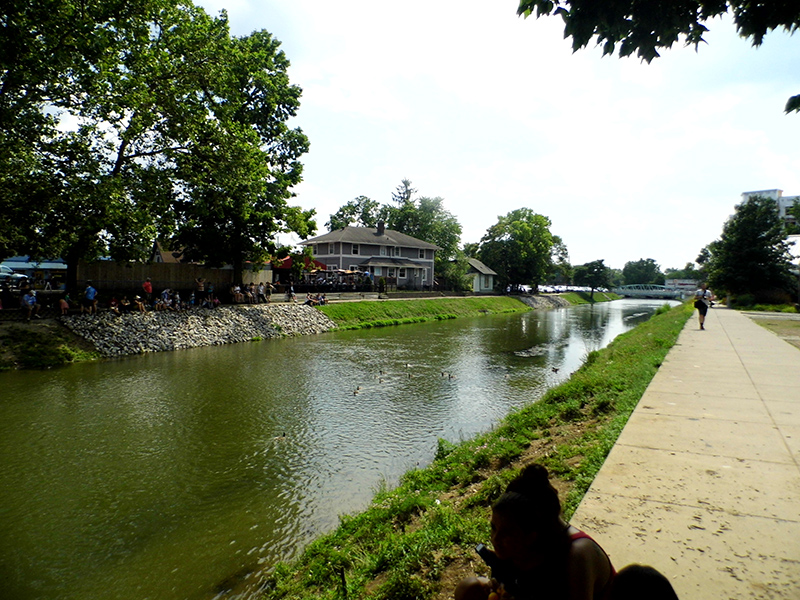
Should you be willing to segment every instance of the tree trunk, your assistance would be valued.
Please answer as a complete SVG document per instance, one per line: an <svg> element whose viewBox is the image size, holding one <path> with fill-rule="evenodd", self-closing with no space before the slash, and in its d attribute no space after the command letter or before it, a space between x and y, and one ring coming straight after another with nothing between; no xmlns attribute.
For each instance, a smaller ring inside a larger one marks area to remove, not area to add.
<svg viewBox="0 0 800 600"><path fill-rule="evenodd" d="M77 294L78 290L78 265L81 254L77 248L71 247L65 254L64 259L67 265L66 280L65 284L67 293Z"/></svg>

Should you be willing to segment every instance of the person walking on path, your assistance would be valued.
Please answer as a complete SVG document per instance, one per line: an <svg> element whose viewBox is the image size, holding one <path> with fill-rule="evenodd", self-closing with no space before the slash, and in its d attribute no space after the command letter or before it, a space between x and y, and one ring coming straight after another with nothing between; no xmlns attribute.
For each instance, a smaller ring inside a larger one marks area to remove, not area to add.
<svg viewBox="0 0 800 600"><path fill-rule="evenodd" d="M711 291L707 289L707 284L704 282L700 284L700 288L696 290L695 295L694 307L698 309L700 330L704 330L705 329L704 325L705 319L708 309L711 305L711 301L712 295Z"/></svg>

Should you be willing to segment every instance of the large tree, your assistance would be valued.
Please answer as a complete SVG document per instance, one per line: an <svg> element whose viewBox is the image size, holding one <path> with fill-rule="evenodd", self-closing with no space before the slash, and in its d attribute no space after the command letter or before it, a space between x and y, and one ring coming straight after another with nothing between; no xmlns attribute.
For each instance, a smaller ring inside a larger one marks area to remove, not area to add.
<svg viewBox="0 0 800 600"><path fill-rule="evenodd" d="M663 285L665 281L664 276L659 266L654 259L650 258L627 262L623 268L622 273L625 285L638 284L654 284Z"/></svg>
<svg viewBox="0 0 800 600"><path fill-rule="evenodd" d="M738 33L743 37L751 39L754 46L759 46L768 32L780 28L793 33L800 25L800 2L787 0L680 0L520 0L518 14L527 16L559 15L565 23L564 36L572 38L573 51L585 48L593 38L602 46L604 55L618 53L620 57L635 54L647 62L659 56L659 49L669 48L680 40L697 48L708 30L705 23L731 11ZM789 99L785 111L800 111L800 94Z"/></svg>
<svg viewBox="0 0 800 600"><path fill-rule="evenodd" d="M609 268L604 265L604 260L601 259L575 267L574 281L577 285L590 287L590 300L593 300L593 295L595 290L609 287Z"/></svg>
<svg viewBox="0 0 800 600"><path fill-rule="evenodd" d="M522 285L529 285L535 288L543 282L552 265L552 252L555 238L550 231L551 222L546 216L535 213L530 208L520 208L498 218L498 222L489 228L481 241L480 260L498 273L498 285L503 289L517 289Z"/></svg>
<svg viewBox="0 0 800 600"><path fill-rule="evenodd" d="M785 239L784 227L775 200L759 196L751 196L748 200L737 206L735 212L724 225L721 237L707 246L703 254L704 266L709 276L709 284L717 294L728 293L734 295L751 294L757 297L779 290L789 292L794 288L788 243Z"/></svg>
<svg viewBox="0 0 800 600"><path fill-rule="evenodd" d="M127 123L129 105L144 87L139 75L147 60L141 49L141 40L148 39L156 16L166 8L157 0L74 2L67 0L47 0L35 2L18 1L6 2L0 16L0 141L0 209L5 217L0 228L0 254L24 253L40 256L63 256L68 262L73 280L77 258L97 255L114 238L114 228L125 220L135 220L148 211L132 211L118 205L124 185L135 173L135 169L126 173L113 137Z"/></svg>
<svg viewBox="0 0 800 600"><path fill-rule="evenodd" d="M308 140L300 129L290 129L285 122L296 114L301 89L288 83L287 70L289 63L276 40L267 31L259 31L243 38L228 40L221 44L220 68L205 94L207 117L191 137L192 151L177 155L178 197L173 244L185 248L187 258L204 261L212 265L233 264L235 280L240 280L245 260L263 264L275 250L274 237L276 233L292 231L304 238L314 233L313 210L303 211L287 204L292 195L291 188L301 181L302 168L299 157L308 150Z"/></svg>
<svg viewBox="0 0 800 600"><path fill-rule="evenodd" d="M180 243L190 228L200 222L206 234L187 244L189 253L200 259L239 262L241 257L258 260L266 239L281 228L297 226L299 234L308 233L308 216L288 207L289 188L301 178L298 157L308 146L300 130L289 130L284 122L296 113L300 89L288 84L286 58L268 33L260 31L242 39L231 38L225 13L214 19L187 0L98 0L86 3L56 0L39 3L12 2L2 15L5 25L0 56L0 143L9 150L0 156L0 182L14 182L0 190L0 207L8 218L0 229L0 252L64 257L68 264L68 282L74 284L76 261L106 255L121 259L144 258L160 231ZM222 220L238 214L258 227L234 225L231 230L242 237L226 246L211 230L213 224L228 228L228 223L203 219L208 198L213 195ZM250 167L246 172L230 162L241 159ZM186 194L197 192L197 204Z"/></svg>

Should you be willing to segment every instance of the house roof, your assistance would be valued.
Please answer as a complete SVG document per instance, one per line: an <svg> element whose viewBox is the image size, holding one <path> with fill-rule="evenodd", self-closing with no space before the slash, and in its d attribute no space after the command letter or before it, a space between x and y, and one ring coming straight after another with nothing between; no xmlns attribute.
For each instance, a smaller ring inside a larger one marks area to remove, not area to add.
<svg viewBox="0 0 800 600"><path fill-rule="evenodd" d="M423 268L427 267L431 264L404 258L386 257L380 256L374 256L359 263L360 266L381 267L414 268Z"/></svg>
<svg viewBox="0 0 800 600"><path fill-rule="evenodd" d="M467 261L472 269L484 275L497 275L497 273L488 267L483 263L477 259L472 258L468 258Z"/></svg>
<svg viewBox="0 0 800 600"><path fill-rule="evenodd" d="M349 226L344 228L335 230L323 235L301 242L301 245L309 245L321 243L344 242L358 244L369 244L439 250L438 246L390 229L385 229L380 236L375 228Z"/></svg>

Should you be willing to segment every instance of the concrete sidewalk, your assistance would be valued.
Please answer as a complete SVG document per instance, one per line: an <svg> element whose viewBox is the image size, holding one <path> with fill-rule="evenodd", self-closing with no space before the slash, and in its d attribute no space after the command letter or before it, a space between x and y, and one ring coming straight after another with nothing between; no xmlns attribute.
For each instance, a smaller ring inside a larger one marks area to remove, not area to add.
<svg viewBox="0 0 800 600"><path fill-rule="evenodd" d="M722 308L709 310L705 331L699 331L695 312L642 398L571 522L591 535L605 548L618 570L630 563L649 564L668 576L681 600L769 599L800 600L800 351L740 313Z"/></svg>

